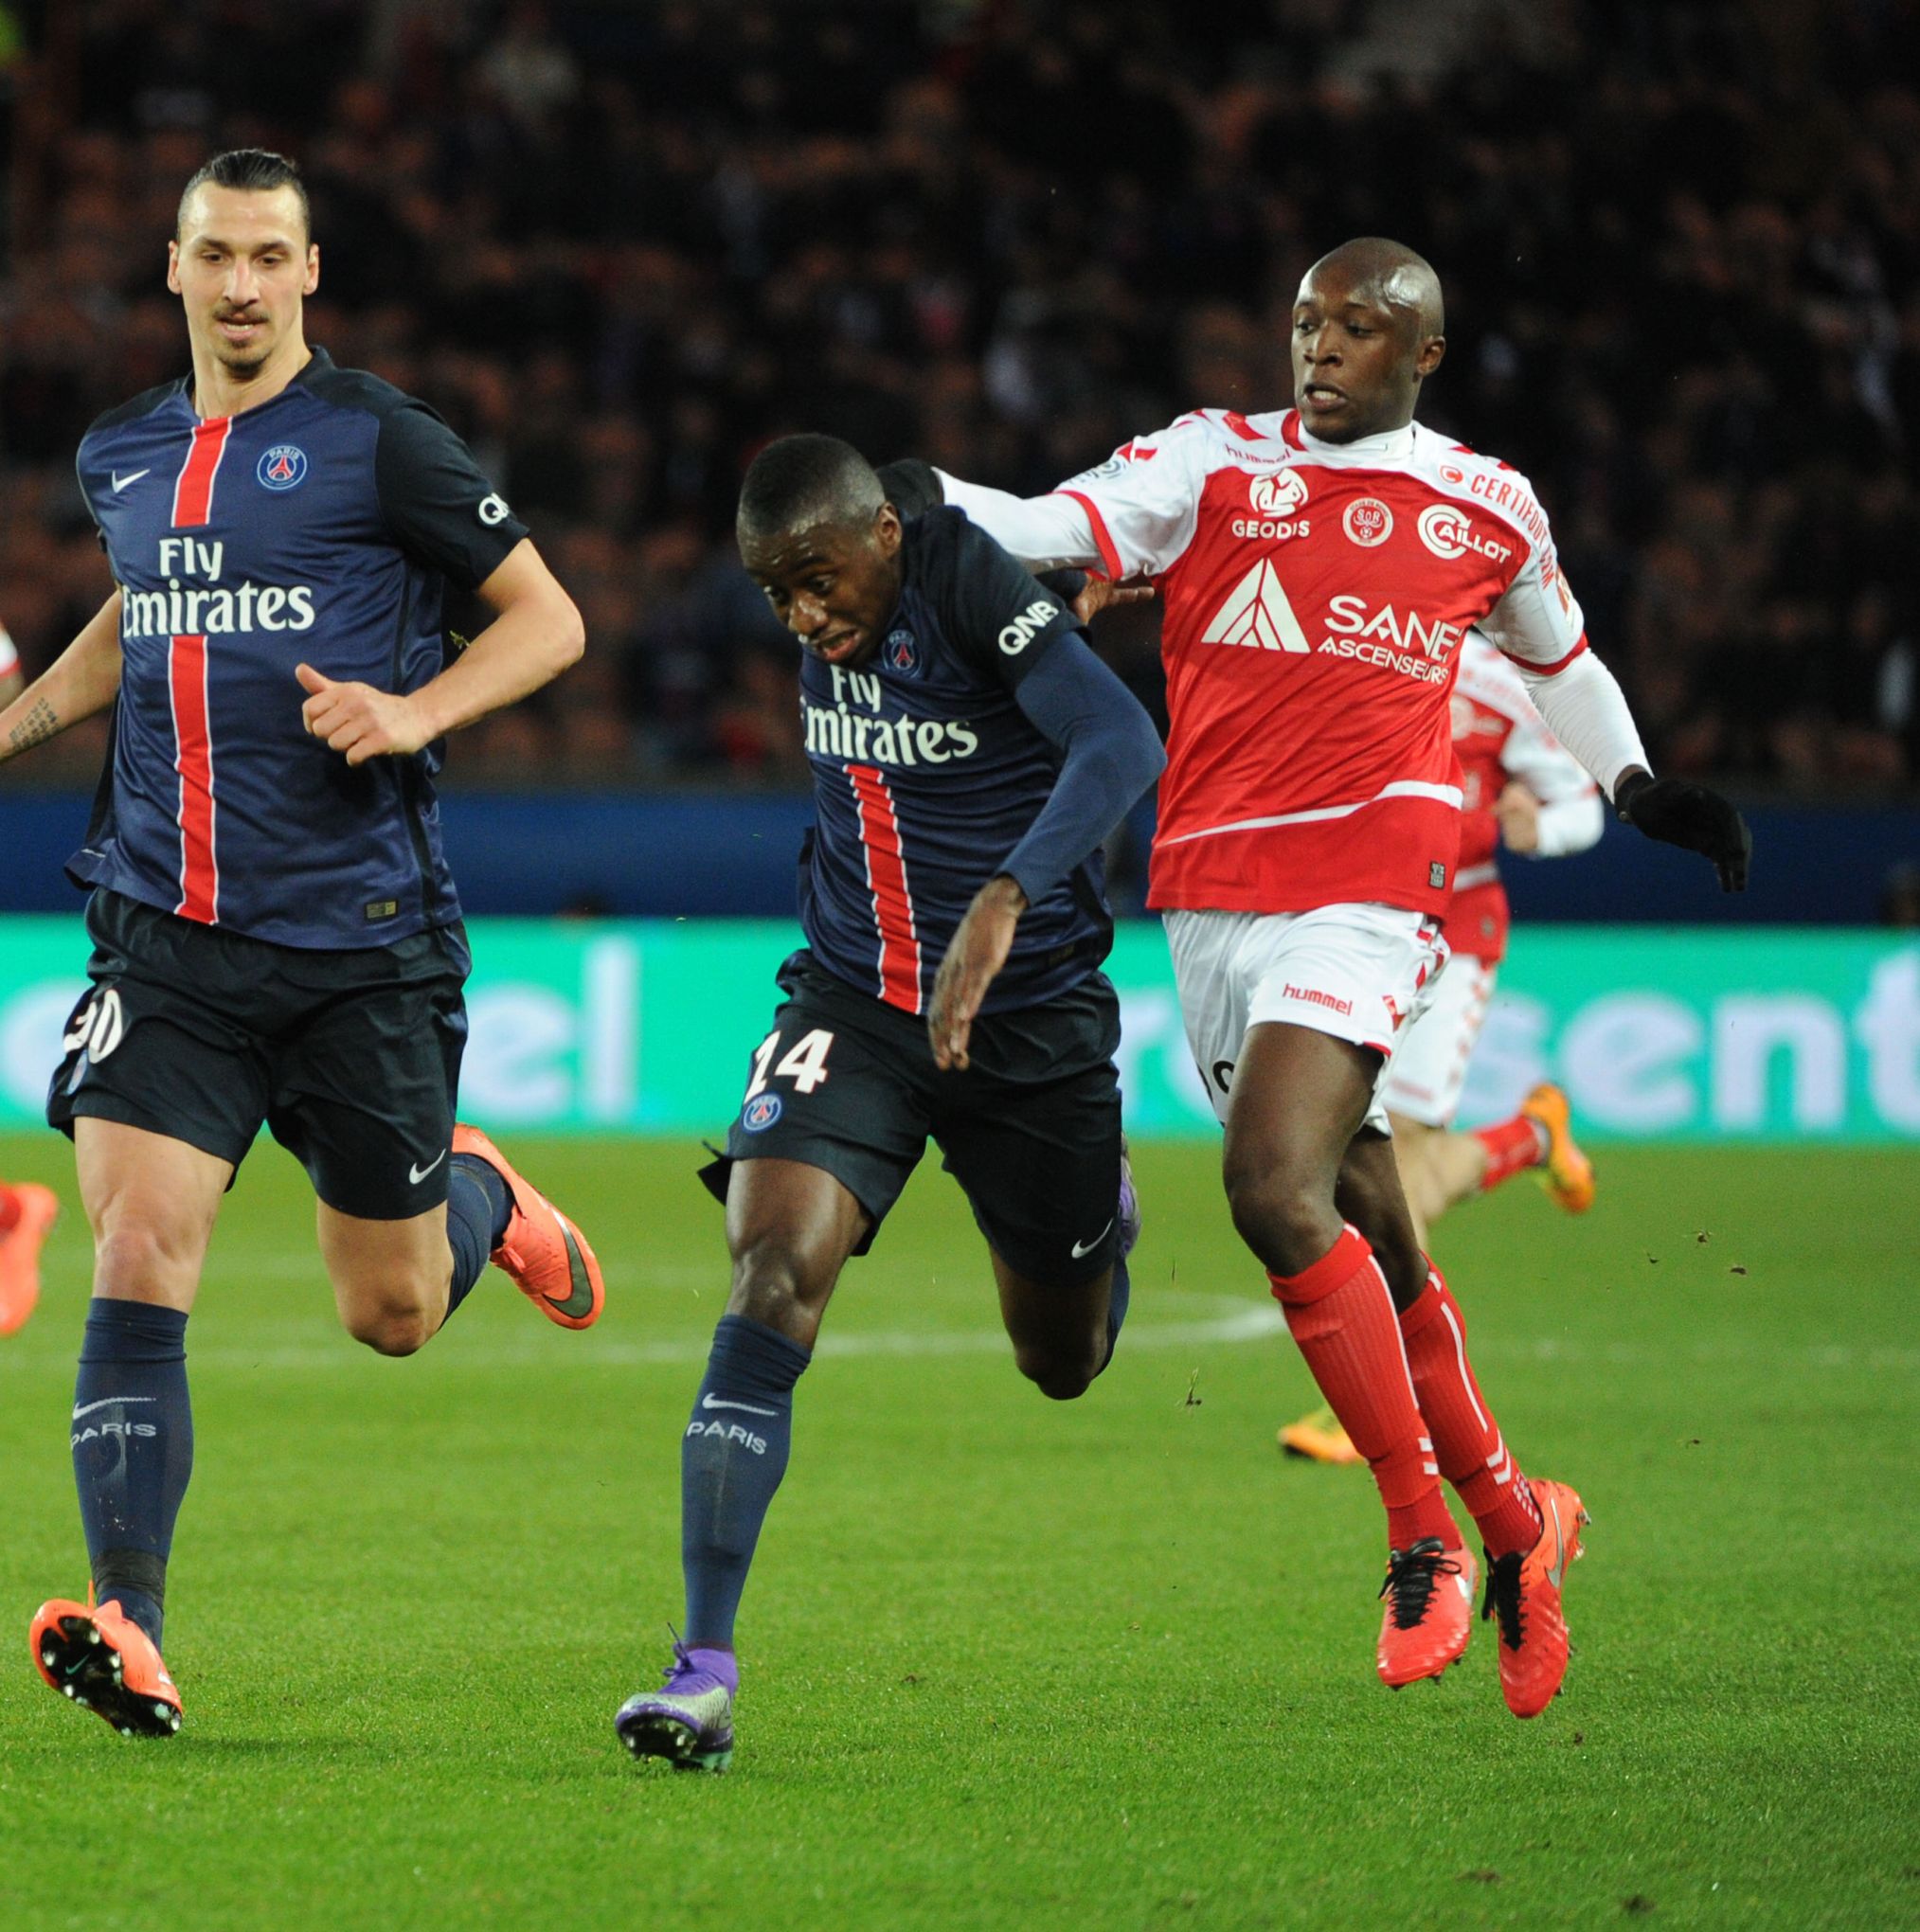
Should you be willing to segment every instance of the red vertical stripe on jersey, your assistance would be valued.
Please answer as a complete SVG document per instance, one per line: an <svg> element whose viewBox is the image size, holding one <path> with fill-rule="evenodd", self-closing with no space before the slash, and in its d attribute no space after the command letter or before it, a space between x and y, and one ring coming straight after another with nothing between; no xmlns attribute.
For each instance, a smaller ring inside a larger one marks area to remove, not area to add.
<svg viewBox="0 0 1920 1932"><path fill-rule="evenodd" d="M856 796L868 876L880 939L881 996L886 1002L911 1013L921 1012L921 952L893 799L879 769L856 764L847 768Z"/></svg>
<svg viewBox="0 0 1920 1932"><path fill-rule="evenodd" d="M231 427L231 417L213 417L199 422L193 432L188 456L177 479L171 521L173 528L202 527L209 521L215 479Z"/></svg>
<svg viewBox="0 0 1920 1932"><path fill-rule="evenodd" d="M206 924L217 921L219 873L215 850L215 811L212 759L208 715L206 639L203 635L185 635L172 638L168 670L177 747L176 769L180 779L178 818L182 843L179 915Z"/></svg>
<svg viewBox="0 0 1920 1932"><path fill-rule="evenodd" d="M176 741L176 768L180 782L178 819L181 834L180 901L176 914L205 923L215 923L218 914L218 876L206 640L204 635L177 635L170 640L169 676ZM231 417L213 417L197 423L175 486L171 521L174 528L205 527L210 520L215 482L231 428Z"/></svg>

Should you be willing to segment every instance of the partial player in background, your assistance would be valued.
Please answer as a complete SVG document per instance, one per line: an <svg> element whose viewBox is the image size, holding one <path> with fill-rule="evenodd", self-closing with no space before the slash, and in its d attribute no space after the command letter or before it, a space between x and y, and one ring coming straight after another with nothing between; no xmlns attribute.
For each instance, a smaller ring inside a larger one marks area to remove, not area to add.
<svg viewBox="0 0 1920 1932"><path fill-rule="evenodd" d="M40 1291L40 1252L45 1237L58 1215L58 1201L52 1190L34 1183L9 1184L0 1180L0 1336L13 1333L23 1326L36 1306ZM18 655L9 634L0 625L0 709L11 703L24 687Z"/></svg>
<svg viewBox="0 0 1920 1932"><path fill-rule="evenodd" d="M186 185L168 258L168 287L183 300L192 371L102 416L82 439L76 467L117 587L51 668L0 714L0 758L15 756L111 707L114 736L94 818L69 873L89 886L90 989L72 1013L48 1100L48 1121L71 1136L96 1269L68 1433L93 1583L88 1601L50 1599L31 1620L32 1658L46 1683L128 1734L170 1735L180 1726L181 1697L160 1656L168 1556L194 1456L185 1334L222 1198L264 1123L305 1166L317 1198L317 1243L344 1326L381 1353L408 1355L438 1332L493 1259L550 1320L583 1329L601 1312L600 1271L579 1233L455 1113L469 956L434 798L441 736L541 687L581 654L581 618L519 523L453 433L426 405L306 344L302 307L320 275L305 189L285 157L247 149L215 157ZM440 617L449 582L476 592L493 621L450 663Z"/></svg>
<svg viewBox="0 0 1920 1932"><path fill-rule="evenodd" d="M1546 727L1513 666L1476 630L1462 645L1451 707L1453 743L1462 773L1461 852L1444 931L1451 953L1427 1007L1409 1025L1390 1064L1384 1094L1397 1168L1423 1249L1432 1222L1456 1203L1537 1167L1552 1199L1570 1212L1584 1212L1594 1200L1593 1168L1571 1136L1567 1096L1551 1082L1534 1087L1512 1118L1466 1133L1453 1128L1468 1067L1493 995L1508 936L1509 907L1496 855L1499 848L1538 859L1590 850L1603 834L1604 811L1598 788ZM1363 1460L1330 1408L1324 1405L1279 1430L1279 1444L1291 1454L1332 1464Z"/></svg>
<svg viewBox="0 0 1920 1932"><path fill-rule="evenodd" d="M724 1158L703 1176L725 1202L732 1286L682 1445L685 1620L661 1689L628 1700L615 1723L629 1750L689 1769L724 1769L733 1747L734 1620L759 1533L789 1458L794 1391L845 1263L866 1252L932 1138L966 1195L984 1238L1017 1367L1050 1398L1077 1398L1110 1361L1124 1315L1138 1212L1121 1142L1118 996L1100 968L1113 941L1100 849L1164 763L1152 720L1080 636L1075 612L954 510L908 520L857 451L828 436L797 436L763 450L745 476L737 521L742 560L800 647L800 696L816 816L803 853L799 910L808 944L779 971L785 998L755 1053Z"/></svg>
<svg viewBox="0 0 1920 1932"><path fill-rule="evenodd" d="M1560 1688L1569 1655L1560 1588L1585 1513L1570 1485L1521 1475L1473 1380L1457 1305L1419 1245L1394 1165L1379 1087L1399 1037L1446 955L1440 934L1461 843L1448 702L1461 638L1478 624L1520 666L1542 716L1642 832L1707 855L1727 890L1744 886L1751 840L1730 803L1699 786L1652 776L1620 688L1590 651L1543 512L1524 476L1414 421L1421 386L1445 354L1441 287L1428 262L1400 243L1362 237L1321 258L1301 282L1290 320L1296 407L1259 414L1203 408L1126 445L1050 495L1025 500L942 476L943 493L1032 567L1100 566L1111 580L1150 577L1161 594L1170 729L1148 903L1164 913L1189 1044L1225 1130L1223 1178L1236 1229L1264 1266L1315 1381L1368 1459L1387 1511L1390 1547L1376 1667L1391 1687L1440 1673L1465 1650L1474 1564L1442 1497L1449 1479L1481 1530L1503 1695L1516 1716L1535 1715Z"/></svg>

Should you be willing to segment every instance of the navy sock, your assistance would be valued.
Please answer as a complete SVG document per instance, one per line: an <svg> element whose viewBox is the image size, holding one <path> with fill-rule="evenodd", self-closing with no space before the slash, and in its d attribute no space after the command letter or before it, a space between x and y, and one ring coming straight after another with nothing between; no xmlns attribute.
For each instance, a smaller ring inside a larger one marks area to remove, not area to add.
<svg viewBox="0 0 1920 1932"><path fill-rule="evenodd" d="M1127 1313L1130 1300L1130 1278L1126 1258L1117 1255L1113 1264L1109 1292L1109 1307L1107 1322L1108 1347L1106 1360L1103 1363L1101 1372L1111 1363Z"/></svg>
<svg viewBox="0 0 1920 1932"><path fill-rule="evenodd" d="M162 1629L166 1566L178 1511L192 1470L193 1436L184 1342L188 1315L180 1311L134 1301L95 1298L87 1315L70 1427L73 1460L97 1601L119 1601L127 1615L158 1645Z"/></svg>
<svg viewBox="0 0 1920 1932"><path fill-rule="evenodd" d="M503 1238L511 1213L511 1193L503 1176L492 1165L476 1154L456 1154L449 1161L448 1238L454 1260L446 1318L450 1318L478 1279L493 1251Z"/></svg>
<svg viewBox="0 0 1920 1932"><path fill-rule="evenodd" d="M687 1605L684 1642L690 1647L731 1648L737 1609L763 1521L786 1468L790 1450L792 1389L810 1360L810 1351L766 1326L745 1316L727 1315L717 1326L706 1373L682 1443L682 1549Z"/></svg>

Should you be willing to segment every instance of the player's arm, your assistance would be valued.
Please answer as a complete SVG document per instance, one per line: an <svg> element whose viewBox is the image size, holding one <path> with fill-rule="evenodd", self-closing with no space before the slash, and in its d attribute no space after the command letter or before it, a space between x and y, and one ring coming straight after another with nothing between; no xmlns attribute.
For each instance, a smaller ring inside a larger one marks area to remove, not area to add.
<svg viewBox="0 0 1920 1932"><path fill-rule="evenodd" d="M15 675L13 701L0 705L0 761L20 755L113 705L117 694L121 672L120 623L121 593L117 588L50 668L22 692Z"/></svg>
<svg viewBox="0 0 1920 1932"><path fill-rule="evenodd" d="M1585 769L1563 748L1535 715L1516 719L1500 761L1508 780L1494 807L1503 844L1510 850L1542 858L1569 855L1588 850L1601 839L1606 811L1598 788Z"/></svg>
<svg viewBox="0 0 1920 1932"><path fill-rule="evenodd" d="M428 683L406 694L387 693L367 684L334 682L304 663L295 672L309 695L302 708L306 728L355 765L378 756L406 755L537 690L581 658L584 643L583 623L576 607L540 557L530 538L525 538L477 587L477 594L495 616L454 663Z"/></svg>
<svg viewBox="0 0 1920 1932"><path fill-rule="evenodd" d="M1656 779L1620 686L1588 645L1580 608L1556 567L1552 582L1542 565L1552 560L1550 545L1537 546L1481 628L1516 667L1537 710L1553 734L1611 798L1617 814L1650 837L1700 852L1714 864L1723 890L1744 890L1751 850L1751 834L1732 802L1707 788L1675 778Z"/></svg>

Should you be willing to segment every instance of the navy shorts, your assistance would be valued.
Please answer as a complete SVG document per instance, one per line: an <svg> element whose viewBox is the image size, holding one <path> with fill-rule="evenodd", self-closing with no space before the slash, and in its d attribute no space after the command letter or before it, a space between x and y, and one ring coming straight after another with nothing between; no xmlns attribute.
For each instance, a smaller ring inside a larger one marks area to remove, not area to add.
<svg viewBox="0 0 1920 1932"><path fill-rule="evenodd" d="M1028 1279L1065 1286L1104 1273L1115 1258L1121 1147L1121 1101L1114 1057L1120 1039L1119 999L1104 975L1095 971L1066 993L1032 1008L983 1016L972 1026L967 1069L942 1071L934 1064L924 1021L841 981L803 949L784 961L777 979L786 996L750 1062L744 1101L728 1132L726 1154L701 1175L723 1202L732 1164L761 1156L799 1161L830 1172L857 1198L871 1223L855 1252L865 1253L932 1138L967 1197L978 1226L995 1252Z"/></svg>
<svg viewBox="0 0 1920 1932"><path fill-rule="evenodd" d="M406 1219L442 1204L460 1061L468 1030L462 992L471 962L462 926L434 927L387 946L336 951L291 948L181 918L103 889L88 903L90 988L70 1017L46 1108L50 1124L70 1135L78 1116L117 1121L184 1141L240 1167L263 1124L304 1166L321 1201L344 1214L372 1220Z"/></svg>

